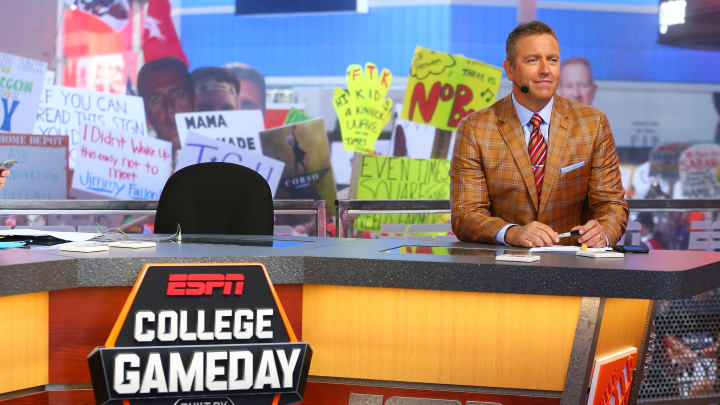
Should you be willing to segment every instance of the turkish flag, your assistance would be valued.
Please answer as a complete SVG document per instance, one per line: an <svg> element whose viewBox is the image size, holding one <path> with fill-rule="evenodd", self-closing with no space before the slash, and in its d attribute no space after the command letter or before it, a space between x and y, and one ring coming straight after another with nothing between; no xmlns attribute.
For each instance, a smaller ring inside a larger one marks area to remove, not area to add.
<svg viewBox="0 0 720 405"><path fill-rule="evenodd" d="M146 63L150 61L167 57L174 57L179 59L189 66L189 64L181 45L173 24L171 17L171 6L169 0L149 0L142 40L142 47L144 54L144 58Z"/></svg>

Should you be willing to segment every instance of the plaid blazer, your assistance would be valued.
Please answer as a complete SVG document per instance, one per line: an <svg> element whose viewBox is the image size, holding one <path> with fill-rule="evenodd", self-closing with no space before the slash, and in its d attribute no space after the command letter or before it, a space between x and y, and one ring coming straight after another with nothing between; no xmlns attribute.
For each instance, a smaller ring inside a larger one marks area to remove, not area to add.
<svg viewBox="0 0 720 405"><path fill-rule="evenodd" d="M510 96L505 97L486 109L469 114L459 123L450 169L450 196L453 231L460 240L489 243L496 243L495 234L508 223L524 225L536 220L549 226L558 233L567 231L592 219L600 221L612 247L625 231L628 215L628 207L624 195L613 136L606 116L598 110L555 95L549 130L547 155L541 197L539 201L523 131ZM563 243L577 244L577 238L568 238Z"/></svg>

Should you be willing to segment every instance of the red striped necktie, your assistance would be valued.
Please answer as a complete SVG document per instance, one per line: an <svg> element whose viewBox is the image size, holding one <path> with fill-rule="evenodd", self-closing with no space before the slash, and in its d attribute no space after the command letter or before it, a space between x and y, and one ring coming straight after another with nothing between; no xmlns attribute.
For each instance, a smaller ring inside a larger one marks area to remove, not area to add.
<svg viewBox="0 0 720 405"><path fill-rule="evenodd" d="M540 197L544 174L544 168L547 152L546 144L544 139L540 130L540 125L543 121L541 116L538 114L534 114L531 119L532 129L528 147L528 150L532 166L535 179L536 187L538 193L538 197Z"/></svg>

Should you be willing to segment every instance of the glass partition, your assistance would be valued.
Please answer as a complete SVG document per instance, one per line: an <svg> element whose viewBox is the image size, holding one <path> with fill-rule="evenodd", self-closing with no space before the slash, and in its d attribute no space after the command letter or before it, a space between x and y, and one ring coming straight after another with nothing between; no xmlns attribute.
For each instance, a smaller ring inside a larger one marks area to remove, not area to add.
<svg viewBox="0 0 720 405"><path fill-rule="evenodd" d="M643 245L651 249L684 250L720 250L720 200L628 200L630 215L625 234L618 243L623 244ZM341 237L428 239L447 241L457 241L453 234L449 221L450 207L448 200L338 200L337 233ZM404 223L397 220L414 221ZM430 220L434 223L420 223ZM368 231L368 224L373 227Z"/></svg>
<svg viewBox="0 0 720 405"><path fill-rule="evenodd" d="M110 229L130 233L153 233L154 216L158 201L89 200L0 200L0 229L27 228L61 231L104 232ZM326 213L325 200L273 200L275 216L274 234L282 236L326 236Z"/></svg>

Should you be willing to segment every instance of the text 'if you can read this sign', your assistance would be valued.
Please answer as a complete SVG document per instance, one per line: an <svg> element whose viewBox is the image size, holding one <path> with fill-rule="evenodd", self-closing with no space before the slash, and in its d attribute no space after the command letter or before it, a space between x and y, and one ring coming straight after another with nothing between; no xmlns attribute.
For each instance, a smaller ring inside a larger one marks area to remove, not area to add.
<svg viewBox="0 0 720 405"><path fill-rule="evenodd" d="M312 353L308 344L297 340L264 266L257 263L217 264L148 264L142 270L104 347L98 347L88 357L94 392L97 404L164 404L171 405L210 404L288 404L302 401Z"/></svg>

